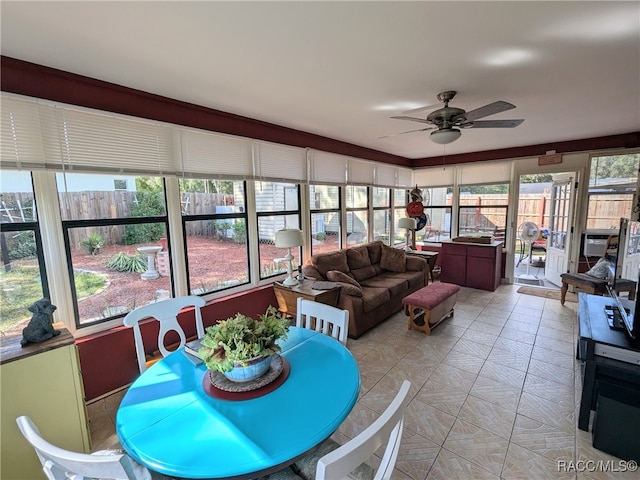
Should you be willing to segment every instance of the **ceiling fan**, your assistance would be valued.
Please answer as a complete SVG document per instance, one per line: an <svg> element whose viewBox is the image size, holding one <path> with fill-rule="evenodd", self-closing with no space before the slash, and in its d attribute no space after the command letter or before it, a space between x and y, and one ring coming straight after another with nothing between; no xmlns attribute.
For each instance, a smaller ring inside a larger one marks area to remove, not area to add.
<svg viewBox="0 0 640 480"><path fill-rule="evenodd" d="M461 135L459 128L515 128L525 120L521 119L495 120L478 120L482 118L515 108L513 104L503 101L497 101L467 112L463 109L449 106L449 102L455 97L457 91L446 91L436 95L439 101L444 103L444 107L435 110L427 115L426 119L407 116L394 116L390 118L419 122L433 125L426 128L389 135L382 138L420 131L434 130L430 135L431 140L439 144L448 144L458 139ZM403 113L412 113L430 108L431 107L420 107Z"/></svg>

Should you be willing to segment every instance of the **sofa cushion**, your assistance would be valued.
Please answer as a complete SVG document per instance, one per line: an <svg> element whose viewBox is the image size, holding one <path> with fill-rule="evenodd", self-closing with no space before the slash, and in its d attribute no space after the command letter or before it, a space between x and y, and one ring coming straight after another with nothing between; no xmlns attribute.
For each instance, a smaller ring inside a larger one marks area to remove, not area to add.
<svg viewBox="0 0 640 480"><path fill-rule="evenodd" d="M376 241L366 245L369 252L369 256L371 264L379 264L381 260L381 255L382 247L386 245L380 241Z"/></svg>
<svg viewBox="0 0 640 480"><path fill-rule="evenodd" d="M332 270L327 272L327 276L328 280L335 282L341 282L350 284L359 288L361 287L359 283L349 274L336 270Z"/></svg>
<svg viewBox="0 0 640 480"><path fill-rule="evenodd" d="M406 255L404 251L390 247L385 245L382 249L380 265L382 269L387 270L394 272L406 272Z"/></svg>
<svg viewBox="0 0 640 480"><path fill-rule="evenodd" d="M319 254L314 258L315 266L322 275L326 277L327 272L333 270L337 270L345 273L349 272L349 266L348 268L346 253L343 251L336 251L327 253Z"/></svg>
<svg viewBox="0 0 640 480"><path fill-rule="evenodd" d="M406 272L400 273L387 273L390 275L406 280L408 285L407 288L412 291L421 288L425 285L425 277L423 271L413 271L407 270Z"/></svg>
<svg viewBox="0 0 640 480"><path fill-rule="evenodd" d="M356 281L360 282L369 278L373 277L381 272L383 270L377 265L369 265L369 266L357 269L350 271Z"/></svg>
<svg viewBox="0 0 640 480"><path fill-rule="evenodd" d="M362 294L363 308L364 312L370 312L376 309L386 303L391 298L389 290L385 288L369 287L365 287L363 286L362 290L363 296Z"/></svg>
<svg viewBox="0 0 640 480"><path fill-rule="evenodd" d="M372 265L369 256L369 250L366 245L350 248L346 250L347 260L350 270L355 270L366 267Z"/></svg>
<svg viewBox="0 0 640 480"><path fill-rule="evenodd" d="M376 276L362 281L362 287L367 287L382 288L388 291L391 296L405 295L408 289L408 283L407 278L404 277L404 274L400 274L391 272L384 272Z"/></svg>

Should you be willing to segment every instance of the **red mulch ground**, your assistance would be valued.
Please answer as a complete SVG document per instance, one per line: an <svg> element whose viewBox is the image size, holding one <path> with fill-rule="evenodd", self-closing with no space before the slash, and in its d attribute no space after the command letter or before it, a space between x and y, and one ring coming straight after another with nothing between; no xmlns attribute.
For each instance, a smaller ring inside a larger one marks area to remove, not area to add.
<svg viewBox="0 0 640 480"><path fill-rule="evenodd" d="M156 299L156 291L161 290L171 291L169 276L164 276L151 280L142 280L140 273L118 272L107 268L105 264L115 253L124 252L130 255L137 255L136 246L115 245L103 247L98 255L93 256L88 254L83 250L77 250L72 253L73 265L74 269L88 271L107 276L107 286L91 296L82 299L78 302L81 321L105 317L103 311L108 307L125 306L128 310L148 303ZM246 275L247 255L246 245L232 242L221 242L202 237L190 236L188 240L189 266L191 288L196 289L203 285L210 288L217 283L232 279L241 279ZM284 256L286 251L271 244L262 243L260 247L261 263L263 267L272 263L273 259ZM338 249L337 237L329 236L323 244L314 246L314 253ZM5 330L5 334L21 331L25 324L21 324L13 328ZM287 268L282 264L277 264L281 268Z"/></svg>

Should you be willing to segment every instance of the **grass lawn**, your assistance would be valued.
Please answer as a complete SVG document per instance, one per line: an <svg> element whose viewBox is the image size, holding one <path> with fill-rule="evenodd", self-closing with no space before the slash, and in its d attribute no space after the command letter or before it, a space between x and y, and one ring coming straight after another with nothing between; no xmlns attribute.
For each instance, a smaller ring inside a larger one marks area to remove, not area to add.
<svg viewBox="0 0 640 480"><path fill-rule="evenodd" d="M38 267L34 265L22 265L12 264L11 271L0 270L0 333L16 328L22 322L30 319L32 314L27 308L42 297L42 290ZM77 293L80 299L93 294L105 286L107 277L89 272L77 272L75 276Z"/></svg>

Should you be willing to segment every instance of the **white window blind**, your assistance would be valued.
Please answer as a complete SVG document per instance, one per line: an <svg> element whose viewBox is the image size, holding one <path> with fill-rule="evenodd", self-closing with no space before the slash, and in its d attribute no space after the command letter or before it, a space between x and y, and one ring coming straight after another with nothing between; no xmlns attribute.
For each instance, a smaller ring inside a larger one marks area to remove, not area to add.
<svg viewBox="0 0 640 480"><path fill-rule="evenodd" d="M378 186L393 187L397 186L397 175L398 171L397 167L389 165L377 164L375 169L376 175L374 185Z"/></svg>
<svg viewBox="0 0 640 480"><path fill-rule="evenodd" d="M213 133L191 129L180 129L182 149L182 171L184 175L195 177L209 177L213 175L226 178L249 179L254 177L253 159L250 140L245 138Z"/></svg>
<svg viewBox="0 0 640 480"><path fill-rule="evenodd" d="M47 167L47 162L53 161L59 163L60 151L54 111L50 108L42 108L37 102L19 98L6 94L1 95L1 135L0 164L2 168L32 170L43 169ZM55 159L47 158L46 152L55 152L57 145L57 153Z"/></svg>
<svg viewBox="0 0 640 480"><path fill-rule="evenodd" d="M454 179L455 167L445 167L440 166L438 167L434 167L421 169L414 171L414 183L420 185L420 186L431 187L450 186L454 184Z"/></svg>
<svg viewBox="0 0 640 480"><path fill-rule="evenodd" d="M345 185L347 180L347 167L348 157L342 155L325 152L317 150L309 150L310 166L310 176L309 180L315 183Z"/></svg>
<svg viewBox="0 0 640 480"><path fill-rule="evenodd" d="M303 183L307 181L306 149L261 141L254 141L254 148L257 171L257 176L261 179L267 179L275 181L295 181L299 183Z"/></svg>
<svg viewBox="0 0 640 480"><path fill-rule="evenodd" d="M136 174L150 174L171 175L176 173L176 155L171 128L157 124L125 118L73 110L68 108L60 108L59 122L58 126L61 132L62 159L65 170L96 171L113 171Z"/></svg>
<svg viewBox="0 0 640 480"><path fill-rule="evenodd" d="M348 184L371 185L375 185L375 169L376 165L375 163L362 160L357 160L353 158L349 158L348 165Z"/></svg>
<svg viewBox="0 0 640 480"><path fill-rule="evenodd" d="M133 117L111 114L12 95L2 94L2 165L15 168L44 168L90 172L118 172L136 174L144 173L169 175L175 173L177 153L174 148L172 128L157 122L138 120Z"/></svg>
<svg viewBox="0 0 640 480"><path fill-rule="evenodd" d="M413 171L408 168L403 168L399 167L397 170L397 182L395 186L397 188L409 188L414 185L413 178Z"/></svg>
<svg viewBox="0 0 640 480"><path fill-rule="evenodd" d="M511 162L482 162L477 164L462 165L458 166L459 172L459 183L465 185L482 184L504 182L509 182L511 175Z"/></svg>

